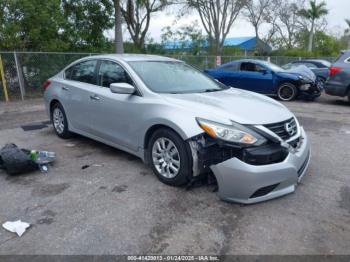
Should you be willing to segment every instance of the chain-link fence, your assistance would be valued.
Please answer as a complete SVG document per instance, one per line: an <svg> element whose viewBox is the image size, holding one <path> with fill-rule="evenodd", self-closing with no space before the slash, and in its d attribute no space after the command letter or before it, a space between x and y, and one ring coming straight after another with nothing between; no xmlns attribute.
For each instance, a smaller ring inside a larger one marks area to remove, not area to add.
<svg viewBox="0 0 350 262"><path fill-rule="evenodd" d="M307 59L320 59L325 60L330 62L334 62L335 57L318 57L313 58L307 57L309 58L299 57L277 56L223 56L219 59L221 59L221 64L227 63L231 61L242 59L255 59L269 61L280 66L284 65L291 62L298 60ZM185 62L203 70L205 69L212 68L216 66L217 58L216 56L196 56L180 55L175 56L170 56L180 60L186 61Z"/></svg>
<svg viewBox="0 0 350 262"><path fill-rule="evenodd" d="M5 101L5 94L4 90L7 90L9 101L29 99L42 96L43 90L41 86L44 81L57 73L68 64L80 58L91 55L90 53L60 53L28 52L0 52L0 69L3 68L4 76L5 81L2 81L3 77L0 77L1 84L0 87L0 101ZM217 56L201 56L177 55L172 57L184 61L202 70L215 67L218 61ZM235 60L245 58L249 58L265 60L280 65L282 65L303 58L278 56L273 57L256 57L223 56L219 58L222 64ZM331 62L335 59L332 57L324 57L318 59L324 59Z"/></svg>
<svg viewBox="0 0 350 262"><path fill-rule="evenodd" d="M1 60L4 74L5 84L1 77L0 78L1 83L0 90L0 101L5 101L5 87L10 101L28 99L42 96L43 91L42 87L42 83L50 77L59 72L60 70L73 61L92 54L84 53L53 53L31 52L0 52Z"/></svg>

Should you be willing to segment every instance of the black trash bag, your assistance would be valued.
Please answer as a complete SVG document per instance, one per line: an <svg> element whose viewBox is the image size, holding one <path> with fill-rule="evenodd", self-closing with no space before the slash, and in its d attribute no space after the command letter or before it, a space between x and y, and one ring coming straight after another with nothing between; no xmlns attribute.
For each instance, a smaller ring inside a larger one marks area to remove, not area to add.
<svg viewBox="0 0 350 262"><path fill-rule="evenodd" d="M25 173L33 171L38 169L38 165L33 161L30 158L30 151L25 149L21 149L19 148L14 144L6 144L0 151L0 168L5 170L8 174L12 175Z"/></svg>

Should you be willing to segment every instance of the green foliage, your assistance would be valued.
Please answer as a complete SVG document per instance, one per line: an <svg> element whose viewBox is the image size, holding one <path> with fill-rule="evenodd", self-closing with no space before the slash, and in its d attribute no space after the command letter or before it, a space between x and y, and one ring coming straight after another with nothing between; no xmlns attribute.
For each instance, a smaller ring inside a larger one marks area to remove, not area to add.
<svg viewBox="0 0 350 262"><path fill-rule="evenodd" d="M309 1L310 7L309 9L302 9L299 11L299 15L306 18L307 19L313 21L322 17L323 16L328 14L328 10L326 7L326 3L323 1L318 4L317 5L316 0L312 0L314 1Z"/></svg>
<svg viewBox="0 0 350 262"><path fill-rule="evenodd" d="M60 29L64 26L65 20L61 11L60 13L61 4L61 0L38 0L34 1L28 0L2 0L0 3L0 24L1 28L0 39L0 49L5 50L34 50L38 51L43 50L47 51L60 50L65 50L70 46L60 37Z"/></svg>
<svg viewBox="0 0 350 262"><path fill-rule="evenodd" d="M338 39L333 36L327 35L326 33L319 31L317 31L315 35L315 44L314 42L315 51L316 55L329 56L338 56L341 49L345 49L345 47L340 40L341 39Z"/></svg>
<svg viewBox="0 0 350 262"><path fill-rule="evenodd" d="M102 50L108 50L111 46L108 40L104 34L105 31L113 28L114 22L112 17L114 9L112 3L108 0L78 0L80 1L72 0L62 0L63 12L66 22L63 31L62 37L66 42L70 43L70 50L75 51L98 52Z"/></svg>
<svg viewBox="0 0 350 262"><path fill-rule="evenodd" d="M99 1L91 0L82 0L78 1L72 0L1 0L0 5L0 50L42 51L86 51L91 52L109 49L110 45L109 41L104 35L105 30L113 28L113 21L111 17L113 13L113 7L109 0L103 0Z"/></svg>
<svg viewBox="0 0 350 262"><path fill-rule="evenodd" d="M334 56L338 56L340 51L346 48L346 41L342 38L337 38L333 36L329 35L324 32L320 31L315 32L314 51L310 52L305 49L308 39L308 32L304 31L299 34L298 39L300 46L299 48L287 49L282 49L273 51L271 55L283 56L306 57L329 56L329 57Z"/></svg>
<svg viewBox="0 0 350 262"><path fill-rule="evenodd" d="M244 55L244 51L242 51L239 47L235 46L224 46L222 51L222 55L225 56L242 56Z"/></svg>

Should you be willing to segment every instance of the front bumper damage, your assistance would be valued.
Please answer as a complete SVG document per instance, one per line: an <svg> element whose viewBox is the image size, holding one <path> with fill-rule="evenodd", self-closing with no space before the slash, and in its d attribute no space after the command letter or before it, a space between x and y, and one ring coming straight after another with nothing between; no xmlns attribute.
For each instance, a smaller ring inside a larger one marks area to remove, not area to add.
<svg viewBox="0 0 350 262"><path fill-rule="evenodd" d="M310 99L314 99L320 96L323 90L323 87L319 80L314 81L316 82L305 82L300 84L299 87L299 97L304 97Z"/></svg>
<svg viewBox="0 0 350 262"><path fill-rule="evenodd" d="M240 148L228 147L224 145L212 145L203 147L204 143L208 144L204 137L200 139L190 141L190 146L194 157L193 174L196 175L208 171L213 173L216 178L218 186L218 195L222 200L247 204L255 203L275 198L294 192L297 185L301 180L307 170L310 160L311 155L309 142L304 130L300 125L298 138L288 144L288 148L275 144L266 146L254 151ZM221 150L215 150L213 146L218 146Z"/></svg>

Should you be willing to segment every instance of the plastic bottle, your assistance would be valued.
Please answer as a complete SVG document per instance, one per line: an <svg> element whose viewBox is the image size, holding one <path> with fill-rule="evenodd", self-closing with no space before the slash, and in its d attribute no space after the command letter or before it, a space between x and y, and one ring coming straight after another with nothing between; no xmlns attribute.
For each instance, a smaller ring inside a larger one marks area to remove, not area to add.
<svg viewBox="0 0 350 262"><path fill-rule="evenodd" d="M55 158L56 154L53 152L45 151L41 151L31 150L29 156L31 160L38 164L39 168L42 172L48 172L48 163L53 162Z"/></svg>

